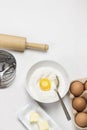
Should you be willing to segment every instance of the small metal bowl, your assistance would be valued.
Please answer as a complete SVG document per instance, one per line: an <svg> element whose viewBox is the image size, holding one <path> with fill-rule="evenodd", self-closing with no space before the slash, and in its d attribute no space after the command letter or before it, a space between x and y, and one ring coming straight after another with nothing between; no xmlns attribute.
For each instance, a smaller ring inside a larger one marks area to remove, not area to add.
<svg viewBox="0 0 87 130"><path fill-rule="evenodd" d="M15 77L16 73L16 60L14 56L8 52L3 50L0 50L0 88L5 88L11 85Z"/></svg>

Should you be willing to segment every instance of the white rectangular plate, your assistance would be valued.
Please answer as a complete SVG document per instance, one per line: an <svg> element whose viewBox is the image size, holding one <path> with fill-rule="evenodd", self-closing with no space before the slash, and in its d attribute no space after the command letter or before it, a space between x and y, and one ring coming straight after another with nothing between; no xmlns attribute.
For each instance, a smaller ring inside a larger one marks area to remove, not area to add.
<svg viewBox="0 0 87 130"><path fill-rule="evenodd" d="M41 119L46 120L47 120L50 127L49 130L61 130L60 126L54 122L54 121L40 106L35 102L31 102L33 103L30 103L23 108L18 112L18 118L21 123L29 130L39 130L39 128L37 124L31 124L29 120L30 119L29 115L30 117L30 112L33 111L37 112L40 116L40 120L43 120Z"/></svg>

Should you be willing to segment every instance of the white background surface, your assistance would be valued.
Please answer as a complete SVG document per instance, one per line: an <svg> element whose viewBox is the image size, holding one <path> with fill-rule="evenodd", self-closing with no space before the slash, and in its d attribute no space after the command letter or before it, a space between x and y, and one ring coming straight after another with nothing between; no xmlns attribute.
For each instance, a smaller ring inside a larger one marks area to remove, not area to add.
<svg viewBox="0 0 87 130"><path fill-rule="evenodd" d="M41 60L52 60L56 61L61 64L65 68L68 73L71 80L80 78L87 77L87 0L0 0L0 33L4 33L23 36L27 37L28 41L47 43L49 44L49 51L46 53L31 51L27 50L23 53L9 51L16 57L17 63L17 71L16 78L14 84L10 87L6 89L2 90L0 90L0 130L25 130L25 129L20 123L17 119L17 111L22 107L28 103L30 99L28 95L25 90L25 80L26 74L29 68L35 63ZM77 130L74 126L73 121L68 122L65 116L61 107L60 103L55 103L53 104L41 104L42 106L57 123L61 126L62 130L66 129L69 130ZM72 112L71 110L69 96L67 95L64 99L64 101L70 112L70 113L72 117Z"/></svg>

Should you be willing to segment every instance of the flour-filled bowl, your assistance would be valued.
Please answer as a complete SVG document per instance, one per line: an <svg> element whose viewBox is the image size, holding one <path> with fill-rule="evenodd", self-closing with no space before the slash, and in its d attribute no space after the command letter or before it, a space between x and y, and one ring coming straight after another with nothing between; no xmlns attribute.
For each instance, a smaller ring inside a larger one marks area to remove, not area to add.
<svg viewBox="0 0 87 130"><path fill-rule="evenodd" d="M46 103L52 103L58 101L59 99L55 91L54 90L56 87L56 82L55 84L56 76L58 76L59 82L58 90L62 98L66 95L69 89L69 83L70 85L69 77L67 73L63 67L61 65L54 61L41 61L37 63L32 66L29 70L26 77L26 89L30 96L35 100L39 102Z"/></svg>

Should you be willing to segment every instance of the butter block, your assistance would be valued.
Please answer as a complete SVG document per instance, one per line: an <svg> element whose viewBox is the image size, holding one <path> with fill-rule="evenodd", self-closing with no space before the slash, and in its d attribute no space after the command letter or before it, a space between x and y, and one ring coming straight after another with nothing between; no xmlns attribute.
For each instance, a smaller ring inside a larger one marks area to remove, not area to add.
<svg viewBox="0 0 87 130"><path fill-rule="evenodd" d="M42 122L38 122L39 128L39 130L49 130L49 125L47 121L40 121Z"/></svg>
<svg viewBox="0 0 87 130"><path fill-rule="evenodd" d="M33 111L31 112L30 113L30 123L37 123L39 119L39 117L38 113L37 113Z"/></svg>

